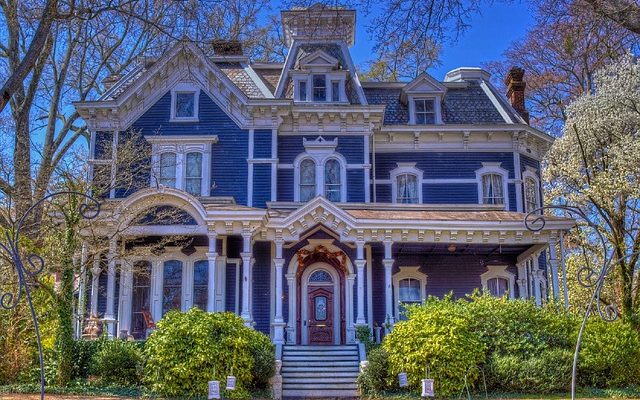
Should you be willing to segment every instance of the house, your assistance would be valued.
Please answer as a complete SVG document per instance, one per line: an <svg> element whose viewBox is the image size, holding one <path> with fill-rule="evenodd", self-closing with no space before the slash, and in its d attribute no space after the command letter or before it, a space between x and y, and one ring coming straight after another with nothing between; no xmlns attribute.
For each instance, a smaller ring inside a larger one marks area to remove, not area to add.
<svg viewBox="0 0 640 400"><path fill-rule="evenodd" d="M119 143L134 131L142 137L140 152L147 152L143 177L104 192L105 208L102 229L109 242L108 251L96 256L80 296L86 296L89 314L103 319L110 334L145 338L150 321L159 321L168 310L198 307L208 311L230 311L239 314L248 325L269 335L276 344L354 344L357 325L388 328L402 317L403 304L419 303L428 296L464 295L481 288L496 296L531 299L540 304L561 294L558 270L563 262L556 246L573 221L549 216L541 230L529 231L523 222L526 213L541 206L540 161L554 139L529 125L524 103L524 70L513 68L506 78L507 96L495 89L487 72L479 68L457 67L442 79L423 73L410 82L361 82L349 51L355 44L355 11L314 7L281 12L289 52L284 63L251 63L237 42L218 42L212 56L187 40L180 41L158 58L145 58L124 76L112 76L105 81L106 91L98 100L74 103L91 131L91 166L95 182L112 182L128 167L115 163ZM170 210L180 217L169 221L156 217L160 210Z"/></svg>

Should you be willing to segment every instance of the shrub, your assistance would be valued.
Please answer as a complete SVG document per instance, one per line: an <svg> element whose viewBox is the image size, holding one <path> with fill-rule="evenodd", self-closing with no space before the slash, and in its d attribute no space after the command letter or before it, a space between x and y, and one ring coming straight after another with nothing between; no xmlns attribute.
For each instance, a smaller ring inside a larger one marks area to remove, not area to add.
<svg viewBox="0 0 640 400"><path fill-rule="evenodd" d="M425 376L426 366L430 368L431 375L435 380L435 388L440 396L449 396L460 393L466 380L470 385L475 382L479 373L476 366L484 361L486 348L479 335L473 330L472 318L461 302L456 302L448 298L441 300L430 298L424 305L408 307L408 320L397 323L392 332L385 339L383 346L388 355L390 373L393 380L401 372L407 373L410 386L415 388Z"/></svg>
<svg viewBox="0 0 640 400"><path fill-rule="evenodd" d="M136 343L115 339L106 341L103 343L93 357L93 366L97 374L102 382L111 384L112 383L127 385L136 385L140 384L143 365L143 360L142 353Z"/></svg>
<svg viewBox="0 0 640 400"><path fill-rule="evenodd" d="M207 382L213 379L225 382L228 375L236 376L238 390L227 394L236 398L245 397L256 382L265 383L274 369L266 366L270 363L274 364L274 348L268 338L262 334L244 326L242 319L231 313L207 313L196 308L185 312L172 311L165 315L147 341L145 347L147 358L145 369L145 379L152 391L167 397L186 397L201 396L207 394Z"/></svg>
<svg viewBox="0 0 640 400"><path fill-rule="evenodd" d="M356 327L356 337L358 341L364 345L367 353L372 349L377 346L373 339L372 331L368 325L361 325Z"/></svg>
<svg viewBox="0 0 640 400"><path fill-rule="evenodd" d="M571 382L571 372L573 355L571 351L563 349L546 350L535 356L524 359L519 356L495 354L489 357L487 367L488 383L489 388L510 392L527 392L545 394L561 391L568 390Z"/></svg>
<svg viewBox="0 0 640 400"><path fill-rule="evenodd" d="M375 396L380 395L387 386L389 379L388 357L386 352L382 346L371 350L368 354L368 364L367 366L358 377L357 382L361 394L366 395L371 395Z"/></svg>
<svg viewBox="0 0 640 400"><path fill-rule="evenodd" d="M97 340L76 340L74 347L74 356L73 371L72 375L74 379L87 379L90 375L95 373L95 367L93 364L93 358L101 347L106 341L106 336Z"/></svg>
<svg viewBox="0 0 640 400"><path fill-rule="evenodd" d="M582 347L580 352L578 366L578 375L581 384L602 388L619 386L640 385L640 341L640 336L634 328L623 322L605 322L597 318L592 318L587 324L583 337Z"/></svg>

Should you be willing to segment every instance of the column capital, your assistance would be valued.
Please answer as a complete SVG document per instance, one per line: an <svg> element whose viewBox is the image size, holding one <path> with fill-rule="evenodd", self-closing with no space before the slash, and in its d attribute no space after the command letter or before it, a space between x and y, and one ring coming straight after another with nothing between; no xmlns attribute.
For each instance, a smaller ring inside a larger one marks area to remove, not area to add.
<svg viewBox="0 0 640 400"><path fill-rule="evenodd" d="M383 259L382 261L385 268L392 268L395 261L395 259Z"/></svg>
<svg viewBox="0 0 640 400"><path fill-rule="evenodd" d="M285 259L281 258L274 258L273 261L276 267L283 267L284 265Z"/></svg>
<svg viewBox="0 0 640 400"><path fill-rule="evenodd" d="M251 252L241 252L240 255L242 259L248 258L252 258L253 257L253 253Z"/></svg>
<svg viewBox="0 0 640 400"><path fill-rule="evenodd" d="M216 252L207 252L205 254L208 259L212 259L214 260L218 257L218 253Z"/></svg>
<svg viewBox="0 0 640 400"><path fill-rule="evenodd" d="M290 282L291 282L295 279L296 275L293 273L287 273L286 275L285 273L285 278Z"/></svg>
<svg viewBox="0 0 640 400"><path fill-rule="evenodd" d="M355 264L358 269L363 268L366 266L366 260L362 259L357 259L356 261L355 259Z"/></svg>
<svg viewBox="0 0 640 400"><path fill-rule="evenodd" d="M210 240L216 240L218 235L218 234L216 230L211 230L207 232L207 235Z"/></svg>
<svg viewBox="0 0 640 400"><path fill-rule="evenodd" d="M355 281L356 275L357 274L350 274L346 276L346 279L349 281Z"/></svg>

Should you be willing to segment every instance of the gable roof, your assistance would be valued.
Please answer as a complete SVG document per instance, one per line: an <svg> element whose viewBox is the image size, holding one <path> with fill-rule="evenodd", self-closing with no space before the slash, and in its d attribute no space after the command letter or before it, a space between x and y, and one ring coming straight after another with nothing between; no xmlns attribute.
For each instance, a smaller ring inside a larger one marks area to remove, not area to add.
<svg viewBox="0 0 640 400"><path fill-rule="evenodd" d="M406 84L402 89L404 94L423 93L429 93L444 94L448 89L441 83L425 72L420 73L414 80Z"/></svg>

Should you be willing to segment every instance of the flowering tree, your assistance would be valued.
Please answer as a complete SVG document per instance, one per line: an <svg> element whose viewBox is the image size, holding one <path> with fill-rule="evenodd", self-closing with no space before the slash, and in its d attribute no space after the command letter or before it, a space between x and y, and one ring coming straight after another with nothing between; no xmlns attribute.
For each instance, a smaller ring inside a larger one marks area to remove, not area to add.
<svg viewBox="0 0 640 400"><path fill-rule="evenodd" d="M616 304L625 319L640 326L640 297L637 254L640 249L640 104L640 63L628 54L619 61L601 69L594 76L594 92L583 94L567 108L567 119L562 137L555 142L547 156L545 174L548 185L548 198L552 203L579 207L598 228L606 242L606 252L615 260L620 260L612 274L612 298L602 300ZM603 252L595 245L593 236L583 233L572 237L573 243L585 253L584 260L602 258Z"/></svg>

